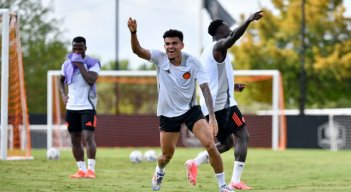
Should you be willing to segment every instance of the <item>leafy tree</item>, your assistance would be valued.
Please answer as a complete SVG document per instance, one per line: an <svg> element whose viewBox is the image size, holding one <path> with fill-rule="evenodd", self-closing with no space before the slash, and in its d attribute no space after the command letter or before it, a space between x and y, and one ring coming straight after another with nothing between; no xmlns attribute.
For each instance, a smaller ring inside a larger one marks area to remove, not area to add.
<svg viewBox="0 0 351 192"><path fill-rule="evenodd" d="M67 52L66 45L70 42L61 39L60 34L61 30L59 29L60 21L53 18L49 19L52 12L52 2L45 8L40 1L34 0L21 1L23 0L0 0L0 7L7 8L18 15L19 19L23 57L23 62L28 102L29 113L46 113L46 106L47 70L58 70L64 60L64 57Z"/></svg>
<svg viewBox="0 0 351 192"><path fill-rule="evenodd" d="M351 98L351 35L350 31L351 23L351 19L344 16L345 8L342 4L342 0L306 0L305 13L306 11L306 38L305 36L306 48L305 67L307 74L307 90L306 107L311 108L344 107L351 107ZM293 0L272 0L275 10L264 9L264 18L256 23L252 23L245 35L242 37L240 46L235 46L231 50L235 56L235 69L279 69L283 76L284 90L286 104L287 108L298 108L300 94L299 87L300 63L301 39L300 35L301 29L301 1Z"/></svg>

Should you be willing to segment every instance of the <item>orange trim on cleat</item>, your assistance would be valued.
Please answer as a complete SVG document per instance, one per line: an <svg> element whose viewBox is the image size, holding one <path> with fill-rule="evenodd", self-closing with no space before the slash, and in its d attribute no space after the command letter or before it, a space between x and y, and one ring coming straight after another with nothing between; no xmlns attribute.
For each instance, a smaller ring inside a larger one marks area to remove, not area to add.
<svg viewBox="0 0 351 192"><path fill-rule="evenodd" d="M71 178L84 178L85 174L85 172L81 170L77 171L75 174L68 176Z"/></svg>
<svg viewBox="0 0 351 192"><path fill-rule="evenodd" d="M84 178L85 176L85 178L94 179L96 178L95 173L95 172L89 169L85 174Z"/></svg>
<svg viewBox="0 0 351 192"><path fill-rule="evenodd" d="M185 164L187 172L187 177L190 183L195 186L196 185L197 173L197 166L195 164L194 160L187 160Z"/></svg>
<svg viewBox="0 0 351 192"><path fill-rule="evenodd" d="M243 182L241 182L234 184L232 181L229 186L231 189L247 190L253 189L254 188L250 187Z"/></svg>

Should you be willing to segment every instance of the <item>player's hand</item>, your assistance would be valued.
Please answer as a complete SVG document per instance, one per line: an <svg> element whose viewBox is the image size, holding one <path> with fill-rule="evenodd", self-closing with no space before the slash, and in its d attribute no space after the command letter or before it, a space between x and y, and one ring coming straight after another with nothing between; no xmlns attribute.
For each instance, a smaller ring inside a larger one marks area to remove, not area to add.
<svg viewBox="0 0 351 192"><path fill-rule="evenodd" d="M64 104L66 105L68 101L68 96L63 94L61 96Z"/></svg>
<svg viewBox="0 0 351 192"><path fill-rule="evenodd" d="M72 62L73 65L78 67L80 69L82 67L84 67L84 64L80 62Z"/></svg>
<svg viewBox="0 0 351 192"><path fill-rule="evenodd" d="M211 131L213 135L213 136L217 136L218 132L218 124L216 118L213 116L212 118L210 115L209 120L209 124Z"/></svg>
<svg viewBox="0 0 351 192"><path fill-rule="evenodd" d="M262 12L263 14L263 10L261 10L257 12L250 16L248 20L251 21L258 20L262 18L263 16Z"/></svg>
<svg viewBox="0 0 351 192"><path fill-rule="evenodd" d="M136 20L131 18L132 17L129 17L128 22L128 27L131 33L136 32L137 28L137 24Z"/></svg>
<svg viewBox="0 0 351 192"><path fill-rule="evenodd" d="M234 85L234 91L241 92L245 89L246 85L247 84L242 83L238 83Z"/></svg>

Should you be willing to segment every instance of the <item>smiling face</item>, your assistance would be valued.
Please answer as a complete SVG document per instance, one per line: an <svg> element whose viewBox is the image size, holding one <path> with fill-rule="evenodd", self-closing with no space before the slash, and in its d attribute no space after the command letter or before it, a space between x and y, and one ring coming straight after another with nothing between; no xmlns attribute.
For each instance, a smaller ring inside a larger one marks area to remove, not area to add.
<svg viewBox="0 0 351 192"><path fill-rule="evenodd" d="M181 50L183 49L184 45L184 43L177 37L168 37L164 38L164 47L167 55L170 61L177 60L181 60Z"/></svg>

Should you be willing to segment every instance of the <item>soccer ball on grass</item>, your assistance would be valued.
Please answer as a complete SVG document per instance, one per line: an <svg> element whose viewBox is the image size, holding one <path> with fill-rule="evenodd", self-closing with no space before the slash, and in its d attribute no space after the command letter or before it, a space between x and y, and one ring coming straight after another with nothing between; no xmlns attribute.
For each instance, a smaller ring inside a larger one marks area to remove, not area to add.
<svg viewBox="0 0 351 192"><path fill-rule="evenodd" d="M50 160L58 160L60 158L60 154L59 150L58 150L55 148L51 148L47 150L47 159Z"/></svg>
<svg viewBox="0 0 351 192"><path fill-rule="evenodd" d="M144 155L144 160L151 162L156 161L158 157L155 151L153 150L149 150L145 152Z"/></svg>
<svg viewBox="0 0 351 192"><path fill-rule="evenodd" d="M131 152L129 157L131 162L134 163L141 163L143 159L143 157L142 153L138 150L135 150Z"/></svg>

